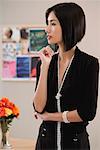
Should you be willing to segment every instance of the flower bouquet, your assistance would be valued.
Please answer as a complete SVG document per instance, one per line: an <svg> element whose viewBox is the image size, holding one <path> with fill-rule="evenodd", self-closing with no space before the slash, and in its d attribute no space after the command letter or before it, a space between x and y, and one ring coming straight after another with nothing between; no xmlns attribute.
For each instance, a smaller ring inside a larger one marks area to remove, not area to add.
<svg viewBox="0 0 100 150"><path fill-rule="evenodd" d="M18 117L19 115L19 111L18 107L7 98L5 97L3 97L0 101L0 123L2 135L1 146L4 150L6 146L7 149L7 139L6 134L9 129L10 126L13 119Z"/></svg>

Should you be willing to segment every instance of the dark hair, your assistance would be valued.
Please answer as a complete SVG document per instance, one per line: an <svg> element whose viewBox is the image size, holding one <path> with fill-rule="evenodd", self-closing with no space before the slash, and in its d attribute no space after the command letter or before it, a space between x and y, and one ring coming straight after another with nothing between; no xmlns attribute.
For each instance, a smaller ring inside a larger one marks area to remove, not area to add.
<svg viewBox="0 0 100 150"><path fill-rule="evenodd" d="M7 28L5 32L5 36L6 35L8 39L10 39L13 33L13 30L11 28Z"/></svg>
<svg viewBox="0 0 100 150"><path fill-rule="evenodd" d="M9 29L9 37L10 39L13 33L12 29Z"/></svg>
<svg viewBox="0 0 100 150"><path fill-rule="evenodd" d="M27 29L23 28L20 30L20 35L22 39L28 39L28 34Z"/></svg>
<svg viewBox="0 0 100 150"><path fill-rule="evenodd" d="M85 34L86 25L85 16L83 9L78 5L74 3L60 3L58 4L57 4L49 8L46 12L46 24L48 24L48 18L49 14L53 11L55 15L58 19L60 23L62 30L62 35L65 48L66 51L71 49L73 47L80 41L81 41L81 40Z"/></svg>

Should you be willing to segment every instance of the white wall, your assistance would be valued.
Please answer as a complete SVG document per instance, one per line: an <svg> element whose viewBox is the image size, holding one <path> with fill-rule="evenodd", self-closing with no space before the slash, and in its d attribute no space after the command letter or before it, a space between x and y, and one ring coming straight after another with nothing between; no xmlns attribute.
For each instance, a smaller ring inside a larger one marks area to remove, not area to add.
<svg viewBox="0 0 100 150"><path fill-rule="evenodd" d="M13 101L20 107L21 113L19 120L14 120L13 125L11 129L11 132L12 136L17 137L32 138L36 138L37 136L38 129L39 125L39 121L34 120L33 115L32 101L32 97L34 93L34 90L35 82L31 81L20 81L22 82L16 81L1 81L0 79L0 97L5 96L9 97L12 101ZM10 25L40 25L45 25L45 10L50 6L57 3L58 2L64 2L69 0L62 1L64 0L0 0L0 34L1 32L2 24L3 26ZM82 6L85 12L87 21L87 29L85 37L81 43L79 45L82 50L95 56L99 58L100 60L100 46L99 42L100 36L100 0L91 0L85 1L87 0L81 0L77 1L73 0L73 2L76 2ZM100 98L100 94L99 92L98 104L98 108L96 118L89 124L88 128L90 136L91 145L91 150L99 150L100 148L100 130L99 125L100 127L100 121L99 117L100 113L100 101L99 103ZM1 61L2 51L1 49L0 54L0 61ZM1 73L1 63L0 64L0 75ZM0 41L0 49L1 47L1 39Z"/></svg>

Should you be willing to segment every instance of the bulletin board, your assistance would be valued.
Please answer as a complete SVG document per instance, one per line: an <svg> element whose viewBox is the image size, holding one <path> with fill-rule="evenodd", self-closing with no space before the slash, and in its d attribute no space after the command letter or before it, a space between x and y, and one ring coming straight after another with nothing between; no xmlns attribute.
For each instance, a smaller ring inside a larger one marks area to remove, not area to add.
<svg viewBox="0 0 100 150"><path fill-rule="evenodd" d="M34 79L36 78L36 66L38 62L40 59L36 54L40 49L48 45L46 34L44 27L40 27L36 26L37 27L27 26L23 26L25 27L19 26L11 26L3 28L2 37L2 80L7 80L11 81L18 80L24 80L22 81Z"/></svg>

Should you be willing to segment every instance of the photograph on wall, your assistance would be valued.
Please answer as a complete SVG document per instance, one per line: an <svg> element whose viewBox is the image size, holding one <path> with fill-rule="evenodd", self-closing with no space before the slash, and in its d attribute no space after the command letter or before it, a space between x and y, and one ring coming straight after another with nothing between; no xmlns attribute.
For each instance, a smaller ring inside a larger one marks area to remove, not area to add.
<svg viewBox="0 0 100 150"><path fill-rule="evenodd" d="M24 26L14 26L12 27L4 27L2 31L3 31L2 34L2 79L8 80L12 79L16 80L15 79L23 78L21 79L35 78L36 76L36 66L39 59L39 58L36 53L44 47L48 45L46 33L44 28L42 27Z"/></svg>
<svg viewBox="0 0 100 150"><path fill-rule="evenodd" d="M39 57L31 57L31 68L30 77L36 77L36 68L37 64L40 59Z"/></svg>
<svg viewBox="0 0 100 150"><path fill-rule="evenodd" d="M44 29L36 29L32 28L34 29L29 29L29 48L30 52L37 52L44 47L48 45L48 43L46 33Z"/></svg>
<svg viewBox="0 0 100 150"><path fill-rule="evenodd" d="M17 57L16 60L16 74L17 78L29 78L30 76L30 57L28 56L24 56L22 57Z"/></svg>
<svg viewBox="0 0 100 150"><path fill-rule="evenodd" d="M2 45L3 53L2 51L3 56L3 60L8 61L14 61L16 58L16 43L14 42L4 42Z"/></svg>
<svg viewBox="0 0 100 150"><path fill-rule="evenodd" d="M29 52L29 33L28 28L22 27L24 28L20 28L20 44L19 42L20 46L20 48L19 46L21 53L18 53L22 55L27 55Z"/></svg>
<svg viewBox="0 0 100 150"><path fill-rule="evenodd" d="M5 78L15 78L16 76L16 61L5 61L5 59L2 63L3 68L2 71L2 77Z"/></svg>
<svg viewBox="0 0 100 150"><path fill-rule="evenodd" d="M2 41L5 42L19 42L20 38L20 31L18 27L5 27L3 28L2 37Z"/></svg>

